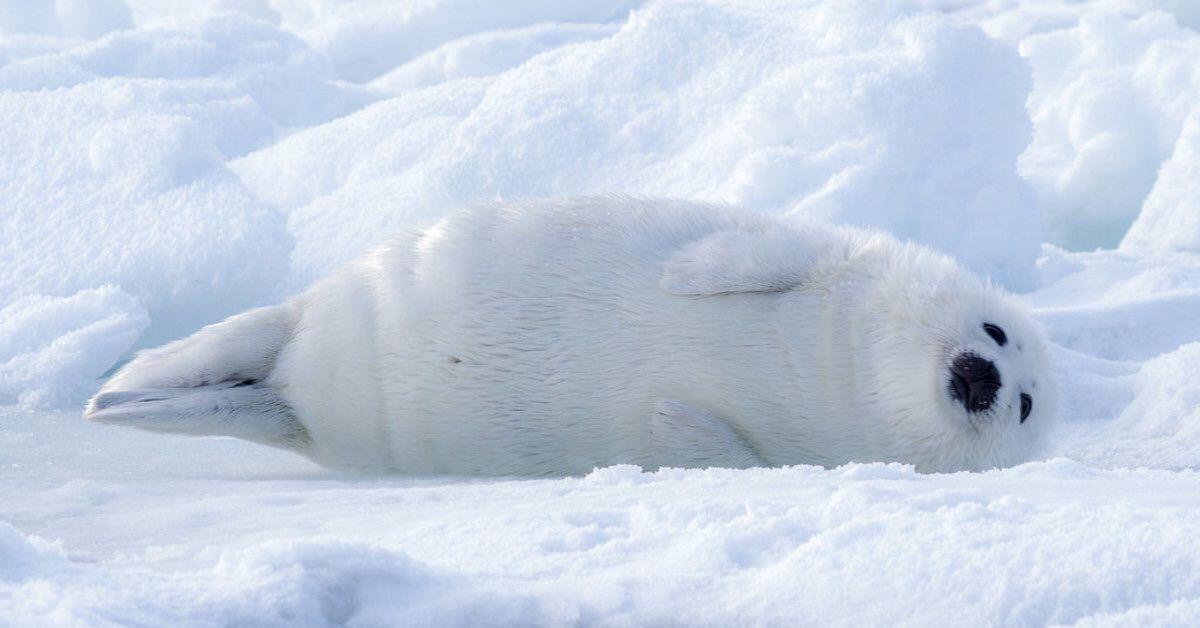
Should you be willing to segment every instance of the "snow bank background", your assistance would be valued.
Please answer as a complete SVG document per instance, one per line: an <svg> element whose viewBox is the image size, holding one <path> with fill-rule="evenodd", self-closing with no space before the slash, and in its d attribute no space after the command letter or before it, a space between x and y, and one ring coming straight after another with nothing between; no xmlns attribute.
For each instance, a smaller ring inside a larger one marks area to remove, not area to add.
<svg viewBox="0 0 1200 628"><path fill-rule="evenodd" d="M0 624L145 623L617 623L946 623L1196 623L1200 615L1200 480L1200 199L1200 7L1190 0L795 2L524 1L516 3L281 0L0 0L0 494ZM898 467L642 473L624 467L559 481L470 482L338 476L285 454L225 439L185 439L82 424L77 409L107 371L138 348L171 340L247 307L277 301L406 225L425 224L474 199L608 193L678 196L886 229L942 249L1025 298L1051 336L1065 399L1053 460L981 475L919 476Z"/></svg>

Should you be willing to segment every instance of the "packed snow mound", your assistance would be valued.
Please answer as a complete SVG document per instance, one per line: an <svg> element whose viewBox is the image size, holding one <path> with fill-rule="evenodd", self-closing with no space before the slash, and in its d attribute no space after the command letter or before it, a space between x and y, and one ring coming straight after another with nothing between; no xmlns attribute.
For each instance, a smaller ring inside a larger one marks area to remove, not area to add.
<svg viewBox="0 0 1200 628"><path fill-rule="evenodd" d="M0 34L34 34L83 38L95 38L110 32L131 28L133 24L129 7L121 0L0 0Z"/></svg>
<svg viewBox="0 0 1200 628"><path fill-rule="evenodd" d="M223 12L177 26L122 32L71 47L61 53L32 56L0 65L0 90L36 90L77 85L104 77L120 77L128 79L163 79L179 81L171 86L183 100L196 93L223 91L234 97L249 98L258 115L267 118L254 125L261 128L223 129L217 135L227 157L237 156L274 138L281 128L318 123L343 114L360 104L360 97L332 84L327 59L306 47L298 38L266 22L238 12ZM243 139L234 137L240 134L249 136Z"/></svg>
<svg viewBox="0 0 1200 628"><path fill-rule="evenodd" d="M26 580L32 577L44 575L46 571L45 567L65 562L62 552L52 544L36 537L28 537L6 522L0 521L0 601L11 602L5 594L11 594L12 583ZM7 619L12 619L13 615L5 615Z"/></svg>
<svg viewBox="0 0 1200 628"><path fill-rule="evenodd" d="M1200 308L1200 255L1180 253L1144 257L1113 251L1070 253L1048 244L1038 265L1042 288L1024 297L1056 346L1054 359L1062 395L1062 422L1053 452L1100 467L1197 468L1200 464L1200 418L1195 413L1200 395L1200 383L1193 375L1200 351L1200 328L1194 323Z"/></svg>
<svg viewBox="0 0 1200 628"><path fill-rule="evenodd" d="M1166 353L1188 343L1200 341L1200 327L1195 324L1196 312L1200 312L1200 257L1187 254L1161 255L1148 259L1120 252L1071 253L1048 245L1039 263L1039 278L1043 287L1025 297L1054 342L1069 349L1106 360L1141 361Z"/></svg>
<svg viewBox="0 0 1200 628"><path fill-rule="evenodd" d="M135 27L142 29L153 29L165 27L177 27L221 13L237 13L263 21L278 27L282 19L278 11L271 6L280 4L278 0L197 0L186 2L175 0L124 0L130 10Z"/></svg>
<svg viewBox="0 0 1200 628"><path fill-rule="evenodd" d="M433 85L460 78L493 75L520 65L536 55L568 44L604 38L613 34L618 27L607 24L567 24L545 23L527 27L481 33L454 40L401 65L370 83L372 87L387 93L401 93L408 90Z"/></svg>
<svg viewBox="0 0 1200 628"><path fill-rule="evenodd" d="M295 125L311 125L341 114L361 103L354 94L332 83L327 61L298 38L244 12L226 11L166 27L118 32L0 59L0 231L0 292L5 301L38 296L63 297L108 284L137 302L138 317L150 316L139 346L159 344L249 307L277 299L293 243L283 216L256 198L226 169L225 161L269 143ZM21 367L22 376L7 374L5 398L76 400L80 379ZM79 349L90 356L107 356L109 364L97 370L82 367L94 380L135 343L113 352L114 340L88 334L74 339L97 344ZM25 317L26 335L39 338L36 317ZM31 388L21 395L10 391L18 380ZM38 355L66 358L72 353L52 352ZM54 368L73 372L76 367L64 364Z"/></svg>
<svg viewBox="0 0 1200 628"><path fill-rule="evenodd" d="M452 40L486 32L512 29L546 23L590 23L623 21L640 0L590 0L578 2L562 2L558 0L528 0L518 3L481 3L474 0L420 0L415 2L385 3L372 0L318 0L312 1L278 0L272 4L282 17L282 25L299 35L315 49L329 55L337 78L358 82L369 81L414 58Z"/></svg>
<svg viewBox="0 0 1200 628"><path fill-rule="evenodd" d="M1089 14L1106 14L1130 21L1148 13L1163 12L1171 14L1178 23L1194 30L1200 28L1200 5L1192 0L921 0L914 0L919 4L965 21L979 24L989 35L1015 45L1030 35L1074 27L1080 22L1081 16Z"/></svg>
<svg viewBox="0 0 1200 628"><path fill-rule="evenodd" d="M0 309L0 404L18 403L26 407L62 405L81 402L94 391L98 380L137 340L149 323L149 318L135 299L115 288L107 287L81 291L69 297L28 296Z"/></svg>
<svg viewBox="0 0 1200 628"><path fill-rule="evenodd" d="M738 3L664 3L642 7L611 37L559 46L501 74L452 80L392 98L325 125L298 133L231 166L258 195L291 212L289 226L296 238L291 287L302 286L404 226L431 221L458 205L481 199L621 193L679 197L738 204L753 210L787 212L888 229L955 254L970 267L1015 288L1029 288L1040 238L1038 216L1027 184L1015 172L1016 161L1032 133L1023 105L1030 85L1026 67L1011 48L987 38L978 28L868 2L760 7Z"/></svg>
<svg viewBox="0 0 1200 628"><path fill-rule="evenodd" d="M1145 363L1127 384L1135 393L1118 417L1105 427L1110 434L1120 432L1122 438L1080 439L1077 444L1087 448L1076 453L1101 465L1137 465L1158 468L1188 469L1196 467L1200 456L1200 386L1195 383L1195 368L1200 362L1200 343L1192 343Z"/></svg>
<svg viewBox="0 0 1200 628"><path fill-rule="evenodd" d="M1189 184L1196 123L1183 123L1200 105L1200 72L1193 61L1200 52L1200 4L1191 0L1008 0L984 3L967 0L920 0L921 4L968 23L978 24L990 35L1018 47L1033 69L1035 84L1029 99L1035 138L1021 158L1020 173L1034 185L1045 216L1047 240L1076 251L1120 245L1130 252L1194 250L1200 229L1193 221L1197 205ZM1128 228L1136 234L1122 240Z"/></svg>
<svg viewBox="0 0 1200 628"><path fill-rule="evenodd" d="M1155 11L1130 21L1109 13L1089 13L1075 27L1031 36L1021 41L1020 50L1032 65L1035 85L1029 103L1035 130L1033 142L1021 157L1020 171L1033 185L1045 214L1048 240L1071 249L1113 248L1120 242L1155 186L1160 167L1175 151L1183 163L1172 169L1187 168L1188 150L1183 132L1188 115L1200 102L1200 33L1179 26L1170 14ZM1147 223L1176 209L1161 205L1176 201L1184 185L1174 180L1164 182L1152 206L1158 206Z"/></svg>
<svg viewBox="0 0 1200 628"><path fill-rule="evenodd" d="M224 125L256 120L257 108L235 92L211 86L188 89L169 83L100 79L71 88L48 91L0 92L0 118L6 126L0 136L0 232L0 293L11 299L34 295L66 296L107 283L136 298L152 319L143 342L156 343L184 335L199 326L261 302L282 279L291 242L282 216L250 195L225 168L221 151L211 140Z"/></svg>
<svg viewBox="0 0 1200 628"><path fill-rule="evenodd" d="M1148 254L1187 251L1200 253L1200 103L1196 103L1182 130L1171 155L1159 172L1156 181L1139 214L1120 244L1121 251Z"/></svg>

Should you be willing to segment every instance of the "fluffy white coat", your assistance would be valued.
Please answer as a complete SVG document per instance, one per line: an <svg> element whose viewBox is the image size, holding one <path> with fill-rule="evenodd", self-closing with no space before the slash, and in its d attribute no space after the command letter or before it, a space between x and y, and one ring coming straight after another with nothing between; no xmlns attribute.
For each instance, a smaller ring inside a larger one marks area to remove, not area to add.
<svg viewBox="0 0 1200 628"><path fill-rule="evenodd" d="M247 312L158 349L143 352L107 383L87 411L92 419L167 431L233 435L293 449L331 467L424 474L511 475L573 474L616 463L661 466L837 465L853 461L899 461L926 471L981 469L1018 463L1033 455L1053 419L1057 401L1041 334L1013 298L973 277L944 255L879 233L803 223L740 211L685 203L606 198L485 205L460 210L425 231L407 234L339 270L286 304ZM948 364L965 351L994 361L1003 381L990 411L970 414L949 395ZM980 326L1001 325L1011 340L1001 347ZM1029 420L1019 421L1021 392L1034 399Z"/></svg>

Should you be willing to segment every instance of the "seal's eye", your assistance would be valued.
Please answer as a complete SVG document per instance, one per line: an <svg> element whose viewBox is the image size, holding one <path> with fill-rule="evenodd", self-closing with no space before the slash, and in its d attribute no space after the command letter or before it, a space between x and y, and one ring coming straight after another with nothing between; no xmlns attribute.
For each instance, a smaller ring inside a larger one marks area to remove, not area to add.
<svg viewBox="0 0 1200 628"><path fill-rule="evenodd" d="M984 331L1000 346L1004 346L1007 342L1007 338L1005 332L999 327L990 323L984 323L983 326Z"/></svg>
<svg viewBox="0 0 1200 628"><path fill-rule="evenodd" d="M1032 399L1030 395L1023 393L1020 396L1021 407L1020 414L1020 423L1024 423L1031 412L1032 408Z"/></svg>

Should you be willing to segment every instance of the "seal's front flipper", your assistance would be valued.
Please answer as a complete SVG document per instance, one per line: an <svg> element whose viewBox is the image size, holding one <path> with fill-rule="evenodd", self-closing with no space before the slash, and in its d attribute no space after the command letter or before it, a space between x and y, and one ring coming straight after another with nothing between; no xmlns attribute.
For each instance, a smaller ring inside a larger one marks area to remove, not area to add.
<svg viewBox="0 0 1200 628"><path fill-rule="evenodd" d="M741 227L717 232L689 243L678 250L666 261L659 284L664 291L677 296L704 297L733 293L776 292L788 291L804 283L821 258L830 254L828 227L809 225L803 228L793 228L776 225L748 225Z"/></svg>
<svg viewBox="0 0 1200 628"><path fill-rule="evenodd" d="M656 461L662 467L702 468L709 467L745 468L766 465L748 442L731 429L725 422L707 412L677 401L661 400L656 404L651 423L651 439Z"/></svg>
<svg viewBox="0 0 1200 628"><path fill-rule="evenodd" d="M270 387L248 381L230 382L183 388L155 388L102 392L92 400L85 414L86 419L99 422L126 425L154 431L206 435L232 436L272 446L298 451L308 448L309 439L305 428L295 418L288 407Z"/></svg>

